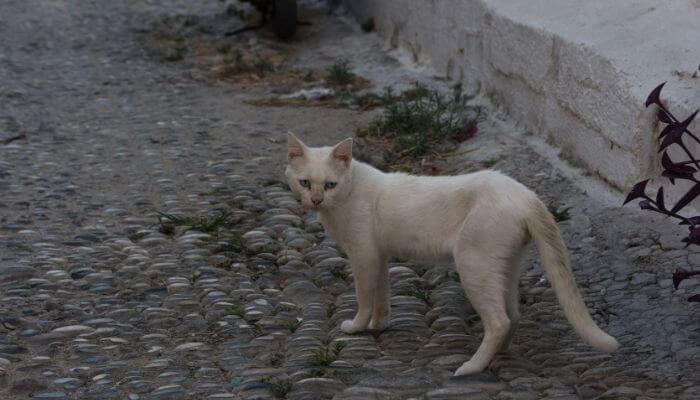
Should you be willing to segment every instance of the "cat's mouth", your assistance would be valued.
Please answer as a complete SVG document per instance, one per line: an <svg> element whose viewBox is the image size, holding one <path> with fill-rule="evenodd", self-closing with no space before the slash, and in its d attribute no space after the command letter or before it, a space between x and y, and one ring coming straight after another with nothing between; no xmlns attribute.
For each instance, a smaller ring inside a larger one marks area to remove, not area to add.
<svg viewBox="0 0 700 400"><path fill-rule="evenodd" d="M307 206L310 209L315 211L319 211L325 208L326 205L325 202L324 203L316 204L312 203Z"/></svg>

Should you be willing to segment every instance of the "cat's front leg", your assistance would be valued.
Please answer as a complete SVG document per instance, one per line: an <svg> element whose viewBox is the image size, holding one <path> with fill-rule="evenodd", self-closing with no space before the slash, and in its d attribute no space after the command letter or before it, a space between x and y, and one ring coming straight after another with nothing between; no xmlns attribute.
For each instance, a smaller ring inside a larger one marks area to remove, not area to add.
<svg viewBox="0 0 700 400"><path fill-rule="evenodd" d="M388 269L385 258L383 259L380 264L378 279L374 295L372 317L369 324L368 329L375 331L382 331L388 328L390 319L390 283L388 273Z"/></svg>
<svg viewBox="0 0 700 400"><path fill-rule="evenodd" d="M355 316L352 320L343 321L340 328L345 333L351 334L360 332L366 330L372 316L374 299L381 270L381 258L377 252L372 250L362 249L365 251L359 251L354 254L349 254L354 277L355 289L358 310Z"/></svg>

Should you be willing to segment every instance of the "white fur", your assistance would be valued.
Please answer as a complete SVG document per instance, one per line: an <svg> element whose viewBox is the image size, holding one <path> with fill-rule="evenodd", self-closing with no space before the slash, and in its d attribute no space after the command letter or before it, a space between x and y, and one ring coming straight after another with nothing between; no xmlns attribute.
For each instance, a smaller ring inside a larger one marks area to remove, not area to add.
<svg viewBox="0 0 700 400"><path fill-rule="evenodd" d="M366 164L351 159L351 138L333 147L309 148L290 133L288 137L289 148L286 174L290 187L305 206L317 210L324 227L348 254L353 270L358 308L355 318L341 323L341 331L354 333L370 329L384 329L390 324L389 285L386 261L391 256L429 261L453 260L466 294L483 321L485 329L484 339L475 354L456 371L456 375L480 372L486 368L494 355L507 347L516 329L519 317L518 305L519 258L529 241L534 238L543 262L544 268L569 321L580 336L595 348L605 351L614 351L618 345L616 340L601 330L590 317L574 281L566 249L554 220L536 194L516 181L496 171L488 170L465 175L431 177L382 172ZM324 190L325 182L338 182L334 189ZM310 188L301 187L299 180L310 180Z"/></svg>

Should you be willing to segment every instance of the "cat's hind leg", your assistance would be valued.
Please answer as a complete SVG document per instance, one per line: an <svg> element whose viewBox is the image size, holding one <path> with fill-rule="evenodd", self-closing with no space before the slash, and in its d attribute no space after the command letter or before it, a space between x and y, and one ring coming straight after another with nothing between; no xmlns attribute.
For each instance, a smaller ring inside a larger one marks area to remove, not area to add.
<svg viewBox="0 0 700 400"><path fill-rule="evenodd" d="M455 375L462 375L480 372L486 368L494 356L502 347L511 329L511 322L506 311L505 290L505 278L494 276L488 276L501 267L490 258L479 255L462 255L456 264L464 290L472 305L480 316L484 327L484 336L480 345L469 361L465 362L455 373Z"/></svg>
<svg viewBox="0 0 700 400"><path fill-rule="evenodd" d="M484 337L479 347L470 360L466 362L456 371L455 376L480 372L486 368L496 353L502 349L513 333L519 317L517 305L517 295L511 293L514 284L517 290L517 263L524 244L527 233L524 229L518 229L518 224L516 220L509 221L507 215L495 213L488 206L472 209L457 237L453 255L462 285L472 305L480 316L484 327Z"/></svg>
<svg viewBox="0 0 700 400"><path fill-rule="evenodd" d="M508 271L513 273L507 278L509 281L507 285L508 287L506 294L505 292L506 311L511 323L509 331L499 350L503 352L507 350L517 330L520 317L519 306L520 306L519 285L519 263L520 257L517 257L516 264Z"/></svg>
<svg viewBox="0 0 700 400"><path fill-rule="evenodd" d="M366 248L362 251L352 252L349 256L354 277L356 299L358 308L355 317L351 320L343 321L340 328L345 333L351 334L366 330L368 326L373 313L373 308L376 290L381 276L382 264L382 257L375 251Z"/></svg>

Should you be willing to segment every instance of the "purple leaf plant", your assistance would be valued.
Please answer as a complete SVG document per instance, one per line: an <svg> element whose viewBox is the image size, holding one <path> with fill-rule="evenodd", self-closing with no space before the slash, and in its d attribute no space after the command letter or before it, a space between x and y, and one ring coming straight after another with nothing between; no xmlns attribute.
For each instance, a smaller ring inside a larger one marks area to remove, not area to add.
<svg viewBox="0 0 700 400"><path fill-rule="evenodd" d="M688 129L691 123L698 113L698 110L682 121L675 117L661 102L660 94L665 82L655 88L649 95L644 106L656 105L658 109L656 116L660 124L665 124L658 138L659 142L659 152L663 152L661 159L662 176L668 178L671 184L675 185L676 180L686 180L692 182L692 186L677 202L670 207L665 202L663 186L659 188L654 199L646 194L647 179L636 184L629 193L623 204L626 204L635 199L643 199L638 203L641 209L656 212L680 220L680 225L687 225L689 233L682 241L686 243L686 247L692 244L700 246L700 216L686 217L678 213L700 195L700 179L694 175L700 171L700 159L691 153L683 139L688 138L700 144L700 139ZM679 267L673 274L673 283L676 290L682 281L700 273L700 271L689 271ZM681 161L672 160L666 149L674 145L680 147L688 159ZM700 293L687 299L692 302L700 302Z"/></svg>

